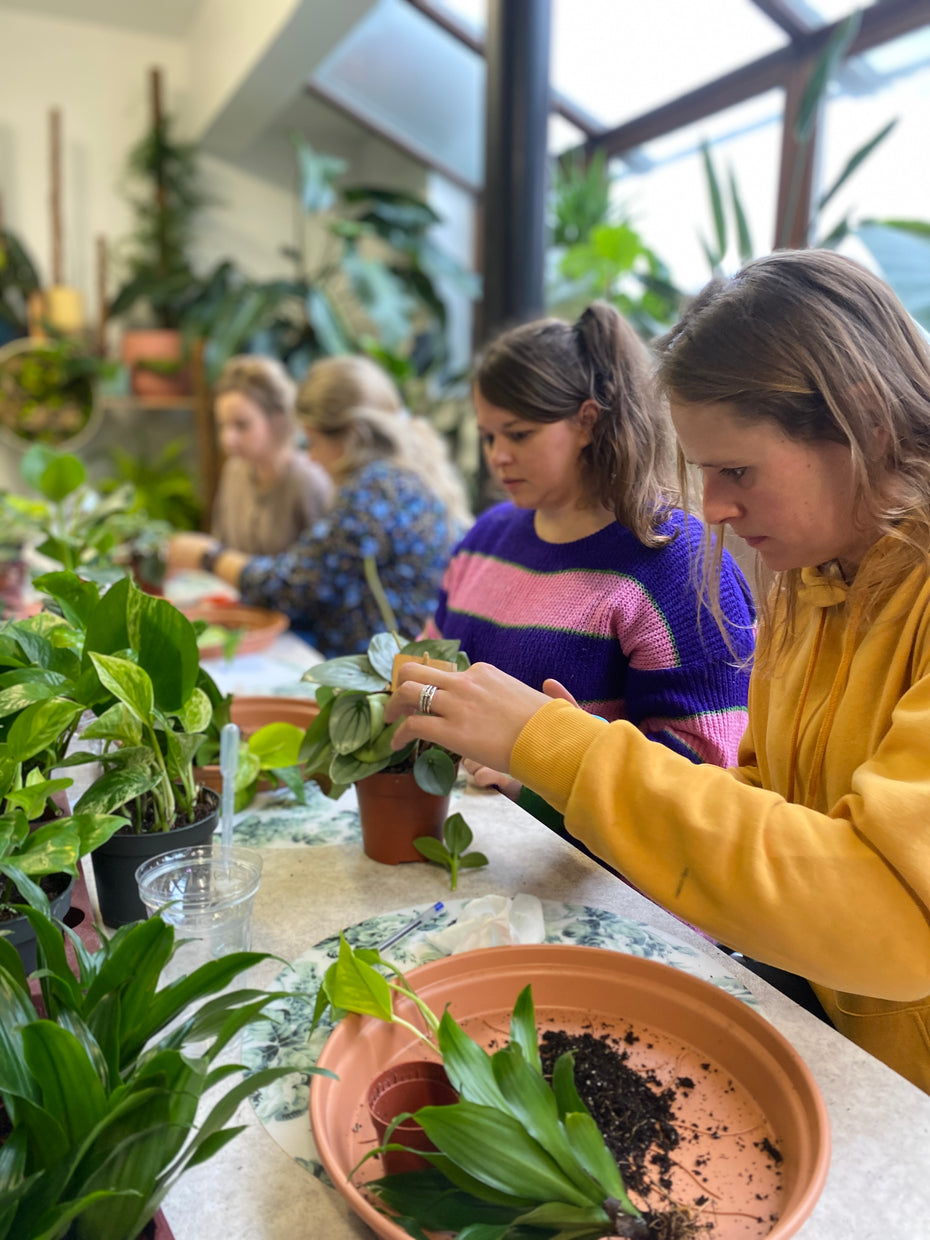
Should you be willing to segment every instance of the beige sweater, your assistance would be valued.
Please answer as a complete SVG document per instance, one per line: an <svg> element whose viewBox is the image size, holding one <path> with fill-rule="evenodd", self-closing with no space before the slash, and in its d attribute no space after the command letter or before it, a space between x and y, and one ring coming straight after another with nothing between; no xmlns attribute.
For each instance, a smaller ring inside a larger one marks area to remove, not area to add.
<svg viewBox="0 0 930 1240"><path fill-rule="evenodd" d="M214 504L211 531L225 546L252 555L272 555L280 553L296 541L301 532L322 515L328 506L333 492L332 482L325 470L302 453L297 453L284 473L267 489L262 489L256 480L252 466L241 458L230 458L224 463Z"/></svg>

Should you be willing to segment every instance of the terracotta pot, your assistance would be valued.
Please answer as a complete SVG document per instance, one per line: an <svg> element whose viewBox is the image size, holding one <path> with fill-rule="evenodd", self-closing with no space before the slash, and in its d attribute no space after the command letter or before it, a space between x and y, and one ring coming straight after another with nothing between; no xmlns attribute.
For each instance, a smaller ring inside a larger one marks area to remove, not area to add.
<svg viewBox="0 0 930 1240"><path fill-rule="evenodd" d="M202 602L179 608L191 621L202 620L208 625L217 625L240 633L235 653L241 655L261 652L270 647L281 633L287 630L290 622L286 615L269 609L245 606L235 603L219 603ZM200 646L199 651L200 659L224 658L224 647L219 643L213 646Z"/></svg>
<svg viewBox="0 0 930 1240"><path fill-rule="evenodd" d="M152 397L189 395L192 391L192 382L189 366L184 366L167 373L152 370L138 364L147 361L180 363L183 355L182 338L179 331L168 329L137 329L124 332L121 343L122 360L130 370L130 383L133 394Z"/></svg>
<svg viewBox="0 0 930 1240"><path fill-rule="evenodd" d="M678 1099L676 1121L687 1128L687 1162L702 1161L701 1190L716 1195L714 1240L788 1240L808 1218L826 1181L830 1160L829 1118L814 1078L798 1053L770 1023L748 1005L719 987L662 963L609 950L559 944L539 944L480 949L434 960L409 971L406 979L421 999L437 1014L446 1008L486 1050L500 1048L518 993L531 983L538 1028L606 1034L630 1052L633 1067L654 1070L662 1081L672 1083L684 1074L693 1077L696 1086ZM372 1080L385 1064L398 1064L422 1052L415 1034L398 1023L348 1015L337 1024L319 1056L318 1067L330 1069L334 1077L314 1076L310 1091L311 1126L324 1168L349 1205L382 1240L405 1240L407 1234L395 1219L382 1214L363 1187L380 1173L374 1159L360 1167L350 1182L348 1174L370 1148L374 1134L364 1102ZM673 1168L671 1197L688 1201L695 1193L690 1171ZM763 1145L761 1133L769 1132L782 1157L776 1168ZM406 1019L417 1020L412 1002L399 997L395 1011ZM768 1193L765 1210L756 1194ZM632 1028L638 1040L626 1040Z"/></svg>
<svg viewBox="0 0 930 1240"><path fill-rule="evenodd" d="M370 859L392 865L410 861L425 861L413 844L415 839L425 836L441 839L443 825L449 813L450 796L437 796L423 791L416 782L412 771L398 772L387 770L359 780L356 785L364 851Z"/></svg>
<svg viewBox="0 0 930 1240"><path fill-rule="evenodd" d="M275 696L243 696L233 696L230 714L231 722L239 727L242 739L246 740L261 727L273 722L289 722L305 730L319 714L319 708L314 698ZM199 783L217 792L222 793L222 779L219 764L212 764L195 768L195 777ZM258 784L258 791L266 791L274 786L269 778L261 777ZM324 774L314 777L326 792L330 782Z"/></svg>
<svg viewBox="0 0 930 1240"><path fill-rule="evenodd" d="M380 1143L384 1142L386 1130L394 1118L401 1113L417 1111L420 1107L449 1105L458 1101L458 1094L449 1081L442 1063L424 1061L407 1061L387 1069L376 1077L369 1088L366 1101ZM432 1151L436 1149L421 1126L411 1118L397 1125L389 1140L422 1151ZM380 1156L385 1175L429 1168L429 1161L416 1154L403 1151L386 1150Z"/></svg>
<svg viewBox="0 0 930 1240"><path fill-rule="evenodd" d="M194 823L174 828L168 832L157 831L138 834L125 834L118 832L91 854L101 920L108 926L117 927L147 918L147 912L139 896L135 875L136 870L146 859L175 849L209 843L219 821L220 799L215 790L204 788L201 795L212 803L212 810Z"/></svg>

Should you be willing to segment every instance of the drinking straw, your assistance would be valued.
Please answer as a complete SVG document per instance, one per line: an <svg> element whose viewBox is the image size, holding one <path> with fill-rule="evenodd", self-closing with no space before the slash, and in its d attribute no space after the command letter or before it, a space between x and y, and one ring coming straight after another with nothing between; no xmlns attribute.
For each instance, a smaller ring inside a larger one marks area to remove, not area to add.
<svg viewBox="0 0 930 1240"><path fill-rule="evenodd" d="M221 798L221 839L224 864L228 866L231 858L235 791L235 778L238 766L240 731L237 725L230 723L223 726L220 733L220 766L222 793Z"/></svg>

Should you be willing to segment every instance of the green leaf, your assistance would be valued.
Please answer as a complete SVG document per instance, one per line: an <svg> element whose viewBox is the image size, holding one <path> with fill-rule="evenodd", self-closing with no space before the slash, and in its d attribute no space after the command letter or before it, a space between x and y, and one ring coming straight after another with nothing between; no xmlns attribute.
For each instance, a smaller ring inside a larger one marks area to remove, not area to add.
<svg viewBox="0 0 930 1240"><path fill-rule="evenodd" d="M538 1046L538 1037L535 1019L535 1012L531 986L527 985L519 994L511 1015L510 1028L511 1040L519 1046L525 1061L535 1072L542 1076L542 1070Z"/></svg>
<svg viewBox="0 0 930 1240"><path fill-rule="evenodd" d="M29 681L12 685L0 691L0 719L17 713L32 704L58 696L60 684L64 681L64 677L57 677L56 682L47 682Z"/></svg>
<svg viewBox="0 0 930 1240"><path fill-rule="evenodd" d="M367 652L367 657L371 666L375 672L382 676L387 683L391 683L393 672L393 658L402 648L393 633L378 633L372 637Z"/></svg>
<svg viewBox="0 0 930 1240"><path fill-rule="evenodd" d="M34 444L24 455L20 464L20 472L26 482L51 502L58 503L82 485L86 477L86 472L80 459L71 454L58 452L42 444Z"/></svg>
<svg viewBox="0 0 930 1240"><path fill-rule="evenodd" d="M728 247L727 228L722 195L709 144L705 141L701 145L701 151L716 240L716 259L712 265L716 266L722 259Z"/></svg>
<svg viewBox="0 0 930 1240"><path fill-rule="evenodd" d="M416 1119L439 1149L470 1175L500 1191L534 1198L541 1201L562 1201L581 1206L589 1204L591 1198L580 1191L564 1173L552 1157L529 1135L515 1118L499 1110L465 1101L450 1105L420 1108L415 1114ZM487 1157L492 1149L495 1157Z"/></svg>
<svg viewBox="0 0 930 1240"><path fill-rule="evenodd" d="M24 1058L32 1074L41 1084L43 1107L61 1123L66 1137L72 1145L78 1145L106 1113L106 1101L104 1089L88 1060L83 1048L73 1034L48 1020L40 1020L24 1028L22 1032Z"/></svg>
<svg viewBox="0 0 930 1240"><path fill-rule="evenodd" d="M332 1005L352 1012L373 1016L382 1020L391 1021L393 1013L390 990L386 978L356 956L341 933L338 960L329 967L324 977L323 986Z"/></svg>
<svg viewBox="0 0 930 1240"><path fill-rule="evenodd" d="M304 673L302 679L333 687L372 692L385 691L389 682L373 669L366 655L353 655L330 660L313 666Z"/></svg>
<svg viewBox="0 0 930 1240"><path fill-rule="evenodd" d="M838 26L815 61L800 101L794 127L795 136L800 143L807 143L810 139L821 103L825 97L830 82L846 55L847 50L859 31L862 18L861 11L855 11Z"/></svg>
<svg viewBox="0 0 930 1240"><path fill-rule="evenodd" d="M465 853L473 841L473 834L462 814L457 812L447 818L443 827L443 837L448 848L452 852L459 854Z"/></svg>
<svg viewBox="0 0 930 1240"><path fill-rule="evenodd" d="M103 685L138 716L143 723L153 724L154 693L151 679L146 671L131 661L123 658L93 653L91 659Z"/></svg>
<svg viewBox="0 0 930 1240"><path fill-rule="evenodd" d="M279 721L259 727L248 739L248 749L259 761L262 768L295 767L299 763L301 748L306 731L291 723Z"/></svg>
<svg viewBox="0 0 930 1240"><path fill-rule="evenodd" d="M419 655L428 654L434 658L454 662L460 649L460 642L456 639L421 639L403 644L401 652L406 655Z"/></svg>
<svg viewBox="0 0 930 1240"><path fill-rule="evenodd" d="M83 739L93 739L116 740L135 746L140 744L142 737L142 724L137 715L122 702L117 702L96 719L84 727L81 734Z"/></svg>
<svg viewBox="0 0 930 1240"><path fill-rule="evenodd" d="M586 1109L581 1112L571 1112L566 1115L564 1121L566 1135L572 1149L586 1168L606 1192L606 1195L613 1197L623 1203L625 1212L639 1218L639 1212L629 1199L621 1174L595 1122Z"/></svg>
<svg viewBox="0 0 930 1240"><path fill-rule="evenodd" d="M348 755L369 742L372 738L372 724L367 693L345 692L338 697L334 703L329 722L329 734L333 748L337 754Z"/></svg>
<svg viewBox="0 0 930 1240"><path fill-rule="evenodd" d="M14 720L9 729L6 739L7 750L10 757L19 762L23 762L48 748L63 748L62 741L64 733L82 712L82 706L65 698L54 698L25 708Z"/></svg>
<svg viewBox="0 0 930 1240"><path fill-rule="evenodd" d="M819 198L817 202L817 212L822 211L829 203L859 167L889 135L897 123L897 119L893 119L854 152L847 160L839 174L832 184Z"/></svg>
<svg viewBox="0 0 930 1240"><path fill-rule="evenodd" d="M437 1040L447 1074L453 1086L464 1100L506 1110L507 1105L495 1078L490 1055L471 1038L464 1031L446 1010L440 1019Z"/></svg>
<svg viewBox="0 0 930 1240"><path fill-rule="evenodd" d="M136 767L113 769L104 773L83 793L75 806L75 811L80 814L109 814L114 810L135 800L156 785L160 777L159 773Z"/></svg>
<svg viewBox="0 0 930 1240"><path fill-rule="evenodd" d="M129 629L140 667L147 672L152 682L155 704L166 713L178 713L185 707L194 692L199 670L199 655L196 632L191 621L166 599L151 596L135 589L130 594Z"/></svg>
<svg viewBox="0 0 930 1240"><path fill-rule="evenodd" d="M33 583L35 587L55 599L60 605L67 620L76 627L83 630L100 600L99 588L92 582L83 579L73 572L50 572L34 579Z"/></svg>
<svg viewBox="0 0 930 1240"><path fill-rule="evenodd" d="M213 707L209 697L200 687L194 687L189 697L179 711L175 712L183 730L189 733L201 733L207 730L213 717Z"/></svg>
<svg viewBox="0 0 930 1240"><path fill-rule="evenodd" d="M414 767L414 773L417 784L426 792L434 795L445 796L450 794L455 783L457 769L457 765L445 751L433 745L418 755Z"/></svg>
<svg viewBox="0 0 930 1240"><path fill-rule="evenodd" d="M445 845L433 837L417 837L413 842L415 848L430 861L447 867L451 867L452 857Z"/></svg>

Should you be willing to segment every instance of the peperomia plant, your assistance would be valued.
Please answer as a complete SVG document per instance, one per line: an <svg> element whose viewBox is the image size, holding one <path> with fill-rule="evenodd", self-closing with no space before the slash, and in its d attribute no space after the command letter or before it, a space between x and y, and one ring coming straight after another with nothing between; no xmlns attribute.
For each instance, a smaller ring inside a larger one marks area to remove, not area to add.
<svg viewBox="0 0 930 1240"><path fill-rule="evenodd" d="M414 840L414 847L430 862L443 866L450 871L450 887L453 891L457 889L458 872L460 868L480 868L489 864L487 856L479 851L467 852L473 840L473 833L461 813L455 813L448 817L443 826L443 837L441 841L430 836L421 837Z"/></svg>
<svg viewBox="0 0 930 1240"><path fill-rule="evenodd" d="M417 784L429 793L445 796L452 790L456 776L457 758L439 745L414 740L396 753L391 747L391 739L401 722L388 726L384 720L385 707L389 697L395 657L399 655L417 657L425 655L466 668L470 662L455 640L434 639L405 642L392 632L375 634L365 654L341 657L312 666L302 678L320 684L316 697L321 712L308 729L300 757L310 772L325 772L333 783L329 795L337 798L350 784L387 768L412 768Z"/></svg>
<svg viewBox="0 0 930 1240"><path fill-rule="evenodd" d="M410 1235L423 1235L421 1229L499 1240L529 1235L575 1240L596 1240L609 1234L646 1240L647 1225L626 1192L622 1176L574 1082L572 1054L563 1054L555 1063L551 1084L543 1077L531 986L519 993L510 1019L510 1042L492 1054L477 1044L446 1010L438 1019L397 969L372 949L354 949L341 937L338 960L327 970L316 1002L314 1024L330 1006L337 1017L349 1011L402 1024L438 1051L447 1075L460 1097L456 1104L420 1108L413 1116L439 1151L423 1155L433 1166L428 1170L386 1176L365 1185L401 1216ZM414 1003L424 1019L425 1032L398 1017L393 1009L394 994L402 994ZM388 1148L406 1148L392 1143L388 1129L388 1145L369 1151L362 1162ZM384 967L393 980L378 971ZM480 1221L480 1232L470 1229Z"/></svg>

